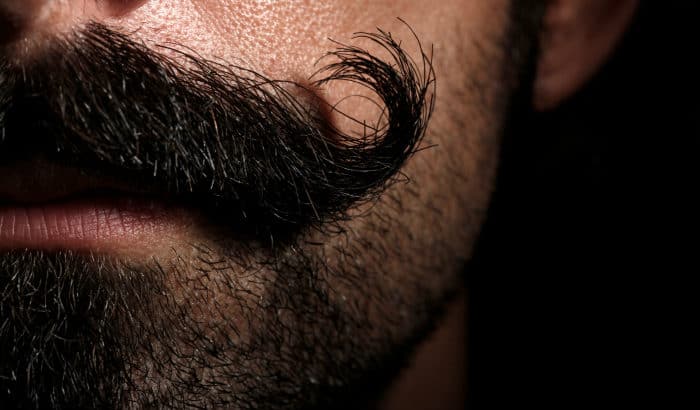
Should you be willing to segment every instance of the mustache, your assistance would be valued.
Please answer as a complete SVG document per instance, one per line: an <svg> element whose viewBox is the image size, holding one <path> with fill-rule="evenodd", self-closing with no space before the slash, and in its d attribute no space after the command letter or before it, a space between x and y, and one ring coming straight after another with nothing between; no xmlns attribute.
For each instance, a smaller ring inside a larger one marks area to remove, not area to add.
<svg viewBox="0 0 700 410"><path fill-rule="evenodd" d="M58 162L78 166L90 173L115 175L159 193L193 204L239 234L272 242L295 236L304 228L330 226L345 219L348 208L375 199L391 184L397 181L402 166L420 145L432 112L435 81L431 58L422 48L419 61L412 60L388 32L358 33L354 38L380 47L384 60L357 46L333 43L336 48L318 61L324 64L313 76L308 87L295 82L270 79L250 69L207 60L192 53L169 48L178 58L161 53L105 26L93 22L67 39L56 39L37 57L21 62L0 55L0 165L38 153ZM327 117L334 108L315 96L315 90L337 81L349 81L367 88L384 108L376 128L367 126L363 135L351 135L336 128Z"/></svg>

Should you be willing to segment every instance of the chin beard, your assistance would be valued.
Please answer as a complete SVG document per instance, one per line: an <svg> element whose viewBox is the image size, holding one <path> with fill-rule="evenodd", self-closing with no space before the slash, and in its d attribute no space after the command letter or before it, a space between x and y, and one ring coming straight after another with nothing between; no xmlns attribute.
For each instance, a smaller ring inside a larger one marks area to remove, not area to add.
<svg viewBox="0 0 700 410"><path fill-rule="evenodd" d="M259 263L251 263L241 276L241 263L200 249L196 264L176 257L170 262L136 266L101 256L62 252L16 251L0 256L0 345L6 346L0 353L0 402L7 408L180 408L184 407L277 409L284 408L350 408L372 401L395 375L421 332L398 338L396 323L389 316L378 330L368 319L372 298L381 296L366 279L359 294L371 300L370 305L349 302L329 290L326 267L301 252ZM351 282L361 280L357 273L335 272ZM416 314L419 323L438 312Z"/></svg>

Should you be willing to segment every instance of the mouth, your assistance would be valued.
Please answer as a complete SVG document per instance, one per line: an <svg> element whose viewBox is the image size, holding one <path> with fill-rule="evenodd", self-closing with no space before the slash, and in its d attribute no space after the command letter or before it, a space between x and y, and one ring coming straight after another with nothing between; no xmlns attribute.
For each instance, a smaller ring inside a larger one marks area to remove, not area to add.
<svg viewBox="0 0 700 410"><path fill-rule="evenodd" d="M38 159L0 167L0 251L9 251L18 249L92 251L111 253L144 254L174 241L191 223L192 212L164 197L149 195L144 188L115 179L90 175L83 171Z"/></svg>

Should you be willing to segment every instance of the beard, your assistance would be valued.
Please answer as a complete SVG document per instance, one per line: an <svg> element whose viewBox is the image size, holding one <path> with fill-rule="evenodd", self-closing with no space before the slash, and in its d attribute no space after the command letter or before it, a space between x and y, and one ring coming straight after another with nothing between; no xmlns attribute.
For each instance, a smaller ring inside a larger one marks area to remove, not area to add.
<svg viewBox="0 0 700 410"><path fill-rule="evenodd" d="M399 180L399 170L421 144L432 109L433 73L429 57L423 53L421 70L387 33L360 35L389 52L388 63L357 47L343 46L326 56L332 61L321 69L312 87L269 79L243 68L226 66L179 52L180 61L157 53L104 26L93 24L72 38L53 42L36 58L14 59L10 49L0 59L0 167L38 157L74 168L93 177L127 180L139 191L185 205L205 216L206 240L174 244L169 255L137 260L96 252L13 250L0 253L0 402L11 408L129 408L152 407L299 408L351 407L372 399L384 388L440 308L446 292L432 292L406 274L399 293L388 288L382 268L368 270L359 254L400 254L397 248L366 238L349 239L344 224L355 209L373 207L382 193ZM331 109L313 91L332 81L352 81L371 89L386 108L376 124L365 124L361 135L345 135L328 120ZM376 229L395 223L385 214Z"/></svg>
<svg viewBox="0 0 700 410"><path fill-rule="evenodd" d="M397 371L413 341L393 342L399 320L385 319L384 328L377 332L367 320L365 306L341 303L328 289L328 282L318 275L326 268L301 255L269 261L280 274L271 276L266 269L241 275L240 258L223 258L202 252L197 263L183 261L169 265L133 266L109 257L61 252L17 251L2 255L0 262L0 313L3 319L0 335L4 348L0 356L0 381L3 405L21 408L178 408L189 407L262 408L350 408L373 399ZM413 318L419 320L436 313L425 311ZM372 298L387 297L377 293ZM408 300L391 302L409 304Z"/></svg>

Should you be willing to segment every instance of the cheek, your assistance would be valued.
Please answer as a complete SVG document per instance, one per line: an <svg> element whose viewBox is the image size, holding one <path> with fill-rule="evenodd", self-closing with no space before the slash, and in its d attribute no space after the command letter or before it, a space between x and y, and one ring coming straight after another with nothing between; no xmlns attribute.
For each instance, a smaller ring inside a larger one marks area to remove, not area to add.
<svg viewBox="0 0 700 410"><path fill-rule="evenodd" d="M268 0L192 0L186 1L150 0L126 14L109 18L107 23L113 23L150 44L179 44L205 57L221 59L255 69L273 78L287 78L294 74L306 77L313 72L315 61L334 45L328 39L348 42L354 33L360 31L375 32L377 27L390 32L400 39L411 40L411 32L396 17L404 19L427 45L444 41L455 42L454 27L473 27L477 32L482 25L494 25L488 10L504 7L496 5L506 0L485 2L478 0L445 0L437 7L430 3L411 0L379 1L362 1L330 0L325 1L297 0L278 1Z"/></svg>

